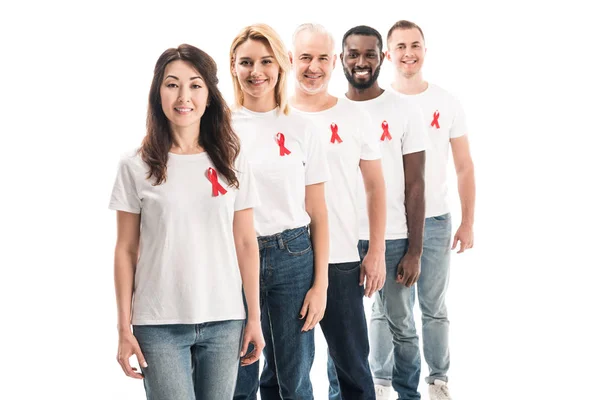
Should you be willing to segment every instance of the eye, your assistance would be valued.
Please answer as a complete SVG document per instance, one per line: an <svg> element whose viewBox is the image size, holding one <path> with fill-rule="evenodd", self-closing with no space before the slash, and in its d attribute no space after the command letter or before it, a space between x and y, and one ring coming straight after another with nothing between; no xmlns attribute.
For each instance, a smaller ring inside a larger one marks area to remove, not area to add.
<svg viewBox="0 0 600 400"><path fill-rule="evenodd" d="M243 65L246 66L244 65L249 65L249 62L246 60L244 60L242 61L238 64Z"/></svg>
<svg viewBox="0 0 600 400"><path fill-rule="evenodd" d="M271 64L272 62L272 60L263 60L263 64Z"/></svg>
<svg viewBox="0 0 600 400"><path fill-rule="evenodd" d="M328 58L326 57L321 57L320 60L322 61L326 61L324 62L328 61Z"/></svg>
<svg viewBox="0 0 600 400"><path fill-rule="evenodd" d="M178 87L177 84L173 83L168 83L167 82L166 87L171 88L176 88Z"/></svg>
<svg viewBox="0 0 600 400"><path fill-rule="evenodd" d="M414 48L417 48L421 46L418 44L413 45Z"/></svg>
<svg viewBox="0 0 600 400"><path fill-rule="evenodd" d="M192 84L192 88L195 89L200 89L203 87L200 85L196 84Z"/></svg>

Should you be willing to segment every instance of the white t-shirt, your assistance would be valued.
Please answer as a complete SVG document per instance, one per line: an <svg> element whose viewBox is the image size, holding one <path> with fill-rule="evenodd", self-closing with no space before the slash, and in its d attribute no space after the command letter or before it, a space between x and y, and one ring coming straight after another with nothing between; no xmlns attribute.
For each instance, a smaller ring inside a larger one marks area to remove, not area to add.
<svg viewBox="0 0 600 400"><path fill-rule="evenodd" d="M359 106L344 98L340 98L334 107L320 112L305 112L295 109L293 111L311 120L317 127L320 141L326 149L331 178L325 185L325 191L328 208L330 240L330 252L329 263L337 263L360 261L357 247L358 241L358 218L357 185L359 181L359 166L360 160L376 160L381 158L379 146L372 133L372 124L368 116Z"/></svg>
<svg viewBox="0 0 600 400"><path fill-rule="evenodd" d="M423 117L418 107L394 94L391 90L387 90L376 98L371 100L354 102L368 113L374 126L373 132L380 145L382 156L382 163L386 188L386 206L387 214L385 239L390 240L408 238L405 205L405 180L403 162L403 155L426 150L426 135L423 123ZM359 207L360 227L360 239L369 240L369 230L366 199L362 180L358 186L361 191Z"/></svg>
<svg viewBox="0 0 600 400"><path fill-rule="evenodd" d="M256 181L256 185L262 203L254 209L256 231L258 236L269 236L286 230L305 226L310 223L310 218L305 209L305 186L325 182L330 178L324 149L316 134L316 127L306 119L296 114L285 115L276 113L278 109L263 113L250 111L244 107L233 112L232 116L234 129L241 139L242 147L250 163Z"/></svg>
<svg viewBox="0 0 600 400"><path fill-rule="evenodd" d="M233 167L238 171L239 189L229 187L224 179L218 175L218 182L227 193L217 192L218 196L213 196L213 184L209 178L209 167L214 170L214 166L206 152L192 155L180 155L169 153L166 182L153 187L154 178L146 179L149 168L135 151L121 159L108 208L141 215L139 259L135 271L132 325L178 324L195 324L213 321L245 319L245 314L242 296L242 285L234 241L233 228L234 211L255 207L259 203L253 177L246 160L241 154Z"/></svg>
<svg viewBox="0 0 600 400"><path fill-rule="evenodd" d="M467 133L467 129L464 112L458 100L445 90L436 85L429 84L427 89L422 93L414 95L406 95L391 89L397 95L410 101L421 109L429 137L426 160L426 217L430 217L442 215L450 211L448 197L447 170L450 139L462 136Z"/></svg>

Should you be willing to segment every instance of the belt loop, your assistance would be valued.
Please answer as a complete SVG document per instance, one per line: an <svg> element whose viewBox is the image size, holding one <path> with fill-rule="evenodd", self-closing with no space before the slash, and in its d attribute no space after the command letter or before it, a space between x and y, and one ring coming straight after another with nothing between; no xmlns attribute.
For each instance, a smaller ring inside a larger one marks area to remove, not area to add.
<svg viewBox="0 0 600 400"><path fill-rule="evenodd" d="M277 234L277 242L280 249L284 249L285 248L283 240L281 234Z"/></svg>

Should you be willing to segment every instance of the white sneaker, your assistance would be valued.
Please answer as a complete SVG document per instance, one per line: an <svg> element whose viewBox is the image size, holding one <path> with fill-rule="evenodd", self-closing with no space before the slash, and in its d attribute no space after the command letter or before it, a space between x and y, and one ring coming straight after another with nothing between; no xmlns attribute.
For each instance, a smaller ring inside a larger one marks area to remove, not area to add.
<svg viewBox="0 0 600 400"><path fill-rule="evenodd" d="M433 384L429 384L429 394L430 400L452 400L449 391L448 387L446 382L441 380L436 379Z"/></svg>
<svg viewBox="0 0 600 400"><path fill-rule="evenodd" d="M392 393L392 388L391 386L387 386L379 385L376 384L375 386L376 400L389 400Z"/></svg>

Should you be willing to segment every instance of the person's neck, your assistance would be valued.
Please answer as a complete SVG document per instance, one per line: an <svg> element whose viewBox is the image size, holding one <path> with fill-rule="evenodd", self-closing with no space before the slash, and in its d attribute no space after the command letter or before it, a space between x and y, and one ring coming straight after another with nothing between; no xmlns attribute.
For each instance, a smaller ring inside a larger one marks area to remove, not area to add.
<svg viewBox="0 0 600 400"><path fill-rule="evenodd" d="M200 123L185 127L179 127L171 126L171 129L173 137L173 143L169 151L176 154L197 154L206 151L200 146L199 141Z"/></svg>
<svg viewBox="0 0 600 400"><path fill-rule="evenodd" d="M384 89L380 88L377 81L371 87L364 89L358 89L349 83L348 86L348 90L346 93L346 97L351 100L356 101L364 101L371 100L380 96L384 91Z"/></svg>
<svg viewBox="0 0 600 400"><path fill-rule="evenodd" d="M427 90L428 86L428 82L423 79L421 71L411 77L407 77L398 72L396 72L394 80L392 84L392 88L398 92L407 95L414 95L419 94Z"/></svg>
<svg viewBox="0 0 600 400"><path fill-rule="evenodd" d="M251 111L256 112L266 112L271 111L278 106L275 100L274 94L270 95L266 95L261 97L253 97L245 95L243 102L243 107Z"/></svg>
<svg viewBox="0 0 600 400"><path fill-rule="evenodd" d="M290 104L295 108L301 111L308 112L317 112L326 110L333 107L337 104L338 98L328 93L326 88L320 92L312 94L308 93L297 87L296 86L295 94L290 99Z"/></svg>

